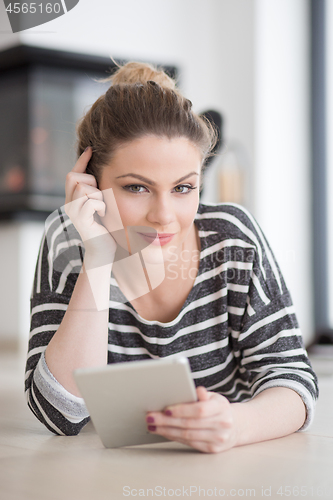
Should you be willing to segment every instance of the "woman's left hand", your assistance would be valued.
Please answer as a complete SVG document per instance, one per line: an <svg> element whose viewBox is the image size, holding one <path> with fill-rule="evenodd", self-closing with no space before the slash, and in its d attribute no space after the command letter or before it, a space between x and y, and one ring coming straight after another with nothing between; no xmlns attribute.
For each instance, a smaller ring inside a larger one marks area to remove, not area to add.
<svg viewBox="0 0 333 500"><path fill-rule="evenodd" d="M185 444L203 452L212 453L217 453L231 448L236 445L237 435L236 427L232 411L232 406L228 400L220 394L212 392L208 392L204 387L198 387L197 390L198 401L194 403L180 404L168 407L162 412L149 412L146 417L146 421L150 432L161 435L170 440L179 442Z"/></svg>

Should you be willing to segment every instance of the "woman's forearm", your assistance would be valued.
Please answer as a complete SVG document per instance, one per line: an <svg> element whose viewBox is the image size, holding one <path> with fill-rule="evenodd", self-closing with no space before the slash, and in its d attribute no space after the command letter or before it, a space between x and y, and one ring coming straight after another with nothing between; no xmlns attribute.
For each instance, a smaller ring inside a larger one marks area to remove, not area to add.
<svg viewBox="0 0 333 500"><path fill-rule="evenodd" d="M45 358L50 371L62 386L72 394L81 396L72 375L73 371L77 368L92 366L99 366L107 364L108 328L108 321L109 311L108 307L111 269L112 264L94 269L90 262L88 266L83 266L83 272L79 274L68 308L58 329L51 340L45 352Z"/></svg>
<svg viewBox="0 0 333 500"><path fill-rule="evenodd" d="M274 387L265 390L249 401L245 403L235 403L231 405L232 412L237 433L235 446L238 446L263 441L280 437L293 433L301 428L306 418L306 408L300 396L294 390L284 387Z"/></svg>

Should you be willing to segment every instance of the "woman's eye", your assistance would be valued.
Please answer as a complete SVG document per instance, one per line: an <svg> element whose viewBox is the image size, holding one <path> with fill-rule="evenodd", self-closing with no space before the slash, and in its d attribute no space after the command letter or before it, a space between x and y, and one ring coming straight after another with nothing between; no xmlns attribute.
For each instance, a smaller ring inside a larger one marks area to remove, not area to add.
<svg viewBox="0 0 333 500"><path fill-rule="evenodd" d="M189 193L192 189L193 190L197 188L190 185L179 185L174 188L175 192L183 194Z"/></svg>
<svg viewBox="0 0 333 500"><path fill-rule="evenodd" d="M125 186L125 189L131 192L135 193L139 193L144 192L144 187L140 185L127 185L129 186Z"/></svg>
<svg viewBox="0 0 333 500"><path fill-rule="evenodd" d="M128 186L124 186L124 189L132 193L140 194L148 191L147 188L141 185L126 185ZM174 188L174 192L181 194L186 194L190 192L192 190L196 189L197 188L190 185L179 185Z"/></svg>

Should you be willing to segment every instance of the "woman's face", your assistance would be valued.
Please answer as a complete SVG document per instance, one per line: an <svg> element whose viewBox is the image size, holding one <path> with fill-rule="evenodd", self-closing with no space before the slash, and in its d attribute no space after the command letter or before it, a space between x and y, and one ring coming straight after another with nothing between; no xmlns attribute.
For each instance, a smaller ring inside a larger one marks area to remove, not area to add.
<svg viewBox="0 0 333 500"><path fill-rule="evenodd" d="M193 238L194 228L193 221L198 208L201 165L201 156L198 148L187 139L182 137L169 139L155 136L144 136L118 148L109 165L104 166L99 183L99 187L103 192L107 210L103 223L111 232L113 214L108 201L109 197L106 190L112 188L113 193L125 232L127 240L138 242L138 247L144 248L150 245L150 253L162 251L164 261L169 260L171 255L180 250L189 238ZM121 236L117 239L117 233L112 233L120 245L124 247Z"/></svg>

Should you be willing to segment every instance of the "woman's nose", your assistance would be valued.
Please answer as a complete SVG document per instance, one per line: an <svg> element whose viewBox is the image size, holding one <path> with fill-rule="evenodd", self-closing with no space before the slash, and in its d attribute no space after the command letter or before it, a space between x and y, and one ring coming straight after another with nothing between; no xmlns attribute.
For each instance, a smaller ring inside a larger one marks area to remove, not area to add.
<svg viewBox="0 0 333 500"><path fill-rule="evenodd" d="M151 223L156 224L160 226L167 226L171 224L175 219L175 217L171 201L167 199L167 197L161 196L153 199L147 215L147 220Z"/></svg>

